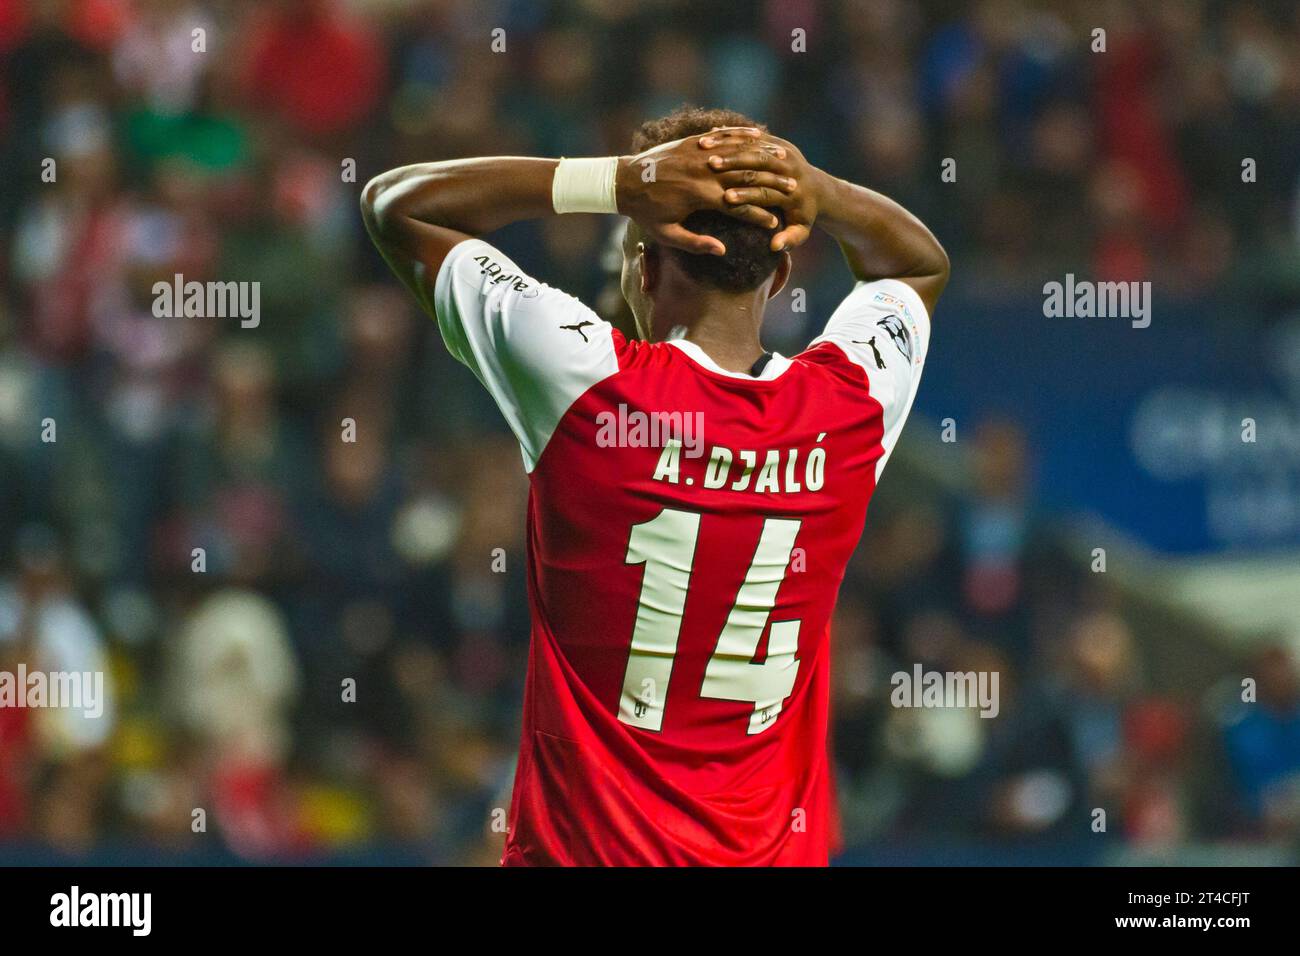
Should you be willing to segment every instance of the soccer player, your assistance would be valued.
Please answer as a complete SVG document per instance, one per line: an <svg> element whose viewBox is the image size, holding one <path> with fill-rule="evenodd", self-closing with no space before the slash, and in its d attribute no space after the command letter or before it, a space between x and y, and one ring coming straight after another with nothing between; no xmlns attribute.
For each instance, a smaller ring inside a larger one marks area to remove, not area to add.
<svg viewBox="0 0 1300 956"><path fill-rule="evenodd" d="M836 824L828 753L829 621L847 562L860 536L870 496L908 416L928 347L931 313L948 277L948 258L930 231L895 202L812 167L795 147L734 112L685 108L639 129L630 156L599 159L483 158L421 164L385 172L366 185L362 204L367 229L389 264L438 323L447 348L488 388L520 443L530 482L527 537L532 629L521 742L503 864L826 865ZM479 236L520 219L575 212L619 213L627 217L622 286L640 337L626 337L575 298L536 280ZM808 348L792 358L766 352L760 342L764 308L791 275L789 249L804 241L815 223L838 240L856 284Z"/></svg>

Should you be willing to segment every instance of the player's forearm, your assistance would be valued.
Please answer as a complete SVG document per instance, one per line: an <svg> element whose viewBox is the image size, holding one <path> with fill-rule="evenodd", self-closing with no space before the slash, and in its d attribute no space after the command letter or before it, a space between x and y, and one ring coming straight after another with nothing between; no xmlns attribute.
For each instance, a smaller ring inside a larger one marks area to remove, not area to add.
<svg viewBox="0 0 1300 956"><path fill-rule="evenodd" d="M558 160L526 157L487 157L418 164L394 169L377 176L366 185L362 200L363 215L371 232L384 237L411 222L440 227L478 236L520 220L552 214L552 180Z"/></svg>
<svg viewBox="0 0 1300 956"><path fill-rule="evenodd" d="M900 205L881 194L817 170L814 188L817 194L818 224L838 241L853 275L860 280L890 278L909 279L931 307L949 278L949 260L939 241L922 222Z"/></svg>

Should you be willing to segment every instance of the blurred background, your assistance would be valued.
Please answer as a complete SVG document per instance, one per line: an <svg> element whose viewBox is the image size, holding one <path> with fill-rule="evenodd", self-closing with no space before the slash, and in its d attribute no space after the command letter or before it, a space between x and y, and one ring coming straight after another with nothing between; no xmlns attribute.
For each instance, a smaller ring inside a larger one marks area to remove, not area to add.
<svg viewBox="0 0 1300 956"><path fill-rule="evenodd" d="M798 0L692 3L669 0L0 0L0 669L106 671L110 707L95 721L68 710L0 708L0 861L495 863L492 809L508 805L528 634L522 533L526 485L518 451L483 389L454 361L367 244L356 206L361 185L391 165L477 154L601 155L625 151L633 127L686 101L745 110L801 146L811 162L896 197L935 229L954 261L915 413L875 498L834 619L834 739L847 863L1295 862L1300 841L1300 9L1290 0L1168 0L1080 3L1022 0ZM567 217L509 228L494 239L527 270L619 318L611 217ZM793 288L771 310L765 344L790 355L804 346L850 286L837 251L821 236L797 253ZM913 667L1001 673L1001 715L891 708L889 675ZM1152 282L1152 323L1043 317L1043 285L1067 277ZM151 287L173 277L260 282L262 320L153 317ZM357 442L339 441L341 418L357 420Z"/></svg>

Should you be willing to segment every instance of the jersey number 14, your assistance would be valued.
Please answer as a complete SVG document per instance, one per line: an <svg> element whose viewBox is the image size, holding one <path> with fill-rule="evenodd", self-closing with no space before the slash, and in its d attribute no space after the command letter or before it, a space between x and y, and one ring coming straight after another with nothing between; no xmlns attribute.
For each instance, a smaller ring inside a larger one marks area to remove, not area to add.
<svg viewBox="0 0 1300 956"><path fill-rule="evenodd" d="M748 723L748 734L758 734L771 727L794 686L799 666L798 653L799 620L772 621L764 662L753 662L789 563L801 521L766 518L755 554L706 668L700 694L704 698L751 702L755 705ZM625 563L645 565L629 656L619 704L619 719L626 724L650 731L660 731L688 592L701 515L667 508L651 520L632 527Z"/></svg>

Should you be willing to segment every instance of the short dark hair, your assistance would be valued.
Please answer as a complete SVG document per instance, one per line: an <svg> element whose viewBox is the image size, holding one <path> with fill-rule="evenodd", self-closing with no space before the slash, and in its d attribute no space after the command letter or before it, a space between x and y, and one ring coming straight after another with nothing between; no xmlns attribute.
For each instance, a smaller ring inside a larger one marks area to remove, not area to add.
<svg viewBox="0 0 1300 956"><path fill-rule="evenodd" d="M773 231L748 223L714 210L699 210L686 217L682 224L693 232L718 238L726 247L726 255L694 254L677 249L666 250L677 256L685 272L698 283L730 292L753 291L774 272L782 255L770 250ZM765 126L738 112L722 109L706 109L684 104L666 116L643 123L633 136L632 149L635 153L689 136L707 133L715 127L748 126L766 130ZM772 212L784 223L783 211L772 207Z"/></svg>

